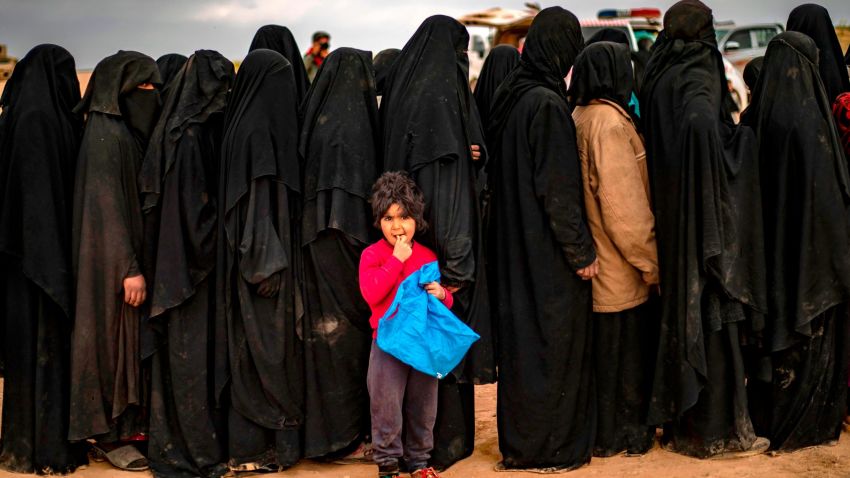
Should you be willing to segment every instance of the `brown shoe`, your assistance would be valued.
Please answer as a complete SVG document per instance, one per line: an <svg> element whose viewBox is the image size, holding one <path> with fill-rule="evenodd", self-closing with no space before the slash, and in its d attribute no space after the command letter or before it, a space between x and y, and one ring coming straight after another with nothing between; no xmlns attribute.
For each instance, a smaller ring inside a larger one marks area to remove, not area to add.
<svg viewBox="0 0 850 478"><path fill-rule="evenodd" d="M423 468L415 471L411 473L411 478L441 478L434 468L430 467L426 467L428 468Z"/></svg>

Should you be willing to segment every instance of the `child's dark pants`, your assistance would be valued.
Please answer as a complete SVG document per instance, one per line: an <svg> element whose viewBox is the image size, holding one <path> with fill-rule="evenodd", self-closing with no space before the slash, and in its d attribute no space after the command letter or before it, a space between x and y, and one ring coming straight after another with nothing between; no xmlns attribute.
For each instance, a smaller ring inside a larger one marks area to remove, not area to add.
<svg viewBox="0 0 850 478"><path fill-rule="evenodd" d="M409 469L416 470L427 466L433 446L433 430L436 419L438 380L414 369L379 349L374 340L371 349L367 381L370 399L372 430L373 459L381 467L397 465L399 458L403 458ZM406 435L402 446L402 427Z"/></svg>

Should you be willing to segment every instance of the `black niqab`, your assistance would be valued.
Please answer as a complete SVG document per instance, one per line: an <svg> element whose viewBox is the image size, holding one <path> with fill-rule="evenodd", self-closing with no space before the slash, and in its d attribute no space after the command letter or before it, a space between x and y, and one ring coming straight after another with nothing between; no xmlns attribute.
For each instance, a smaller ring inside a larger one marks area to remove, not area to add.
<svg viewBox="0 0 850 478"><path fill-rule="evenodd" d="M162 79L163 89L167 88L171 81L177 74L180 69L185 65L188 60L186 56L174 53L170 53L159 57L156 61Z"/></svg>
<svg viewBox="0 0 850 478"><path fill-rule="evenodd" d="M769 315L764 335L764 354L773 360L773 390L754 402L754 409L770 413L754 413L775 449L791 450L837 439L841 429L847 372L847 354L844 333L846 303L850 298L850 227L847 220L850 201L850 176L836 129L833 123L831 105L817 70L818 50L814 41L802 33L791 31L776 35L769 43L761 74L743 122L755 128L759 138L768 280Z"/></svg>
<svg viewBox="0 0 850 478"><path fill-rule="evenodd" d="M267 49L275 51L280 54L290 62L293 72L294 79L296 86L298 105L302 102L310 86L310 82L302 58L302 54L294 37L290 30L286 27L278 25L266 25L258 29L249 48L249 52L259 49Z"/></svg>
<svg viewBox="0 0 850 478"><path fill-rule="evenodd" d="M497 406L500 448L505 468L542 468L573 469L590 461L596 428L592 360L591 290L589 281L583 281L575 272L595 261L594 243L585 222L581 171L575 129L566 100L564 78L584 45L577 17L558 6L541 10L531 25L520 63L496 91L488 127L488 146L494 152L490 178L493 199L489 222L488 254L493 310L497 314L499 384Z"/></svg>
<svg viewBox="0 0 850 478"><path fill-rule="evenodd" d="M74 216L72 258L76 279L76 311L72 345L71 425L68 439L79 440L98 435L106 442L145 431L146 425L139 415L146 399L141 389L139 341L140 309L124 303L123 279L141 274L143 257L143 229L137 182L137 175L146 147L146 140L132 131L125 116L141 119L148 117L123 99L144 83L161 84L155 60L138 52L120 51L98 63L92 75L85 96L75 110L88 115L78 161L74 200Z"/></svg>
<svg viewBox="0 0 850 478"><path fill-rule="evenodd" d="M209 384L210 335L213 309L211 273L215 265L217 222L216 199L222 125L227 93L234 77L233 64L215 51L196 51L170 83L166 93L165 106L152 136L138 179L145 221L146 247L152 251L145 261L153 263L146 272L150 282L150 319L157 329L158 349L152 358L152 378L151 429L148 450L151 467L158 476L219 476L209 470L215 466L220 474L223 460L221 433L213 424Z"/></svg>
<svg viewBox="0 0 850 478"><path fill-rule="evenodd" d="M726 81L721 56L716 46L711 10L699 1L687 0L675 4L664 17L664 27L647 68L641 100L655 213L661 284L661 333L649 419L650 425L676 420L678 432L671 434L678 452L702 457L725 451L749 450L755 439L747 409L737 327L753 311L764 312L766 307L761 214L755 138L749 127L734 128L723 107Z"/></svg>
<svg viewBox="0 0 850 478"><path fill-rule="evenodd" d="M366 379L371 342L370 310L360 294L358 276L360 254L374 236L368 199L371 187L378 175L381 144L380 128L370 52L341 47L329 54L318 71L303 105L299 151L304 163L304 207L302 243L304 247L304 281L305 311L303 327L306 385L304 434L305 456L316 457L339 451L369 434L369 400Z"/></svg>
<svg viewBox="0 0 850 478"><path fill-rule="evenodd" d="M510 45L498 45L491 50L487 56L475 86L474 95L482 126L487 124L491 106L496 90L510 73L520 62L520 53L516 48Z"/></svg>
<svg viewBox="0 0 850 478"><path fill-rule="evenodd" d="M600 41L587 46L577 58L573 70L570 87L568 93L572 104L585 106L595 99L605 99L617 104L625 111L629 111L629 103L634 87L634 79L628 47L622 44L605 41Z"/></svg>
<svg viewBox="0 0 850 478"><path fill-rule="evenodd" d="M271 449L278 465L291 466L300 456L298 428L303 422L303 398L304 384L301 343L297 333L297 321L301 314L296 272L300 257L296 226L299 215L300 170L298 156L298 97L292 64L275 50L259 49L249 53L240 67L226 110L220 176L218 217L217 296L222 299L217 305L215 394L219 398L229 381L230 415L230 449L232 459L249 461ZM245 440L243 433L249 433L253 438Z"/></svg>
<svg viewBox="0 0 850 478"><path fill-rule="evenodd" d="M71 112L80 98L74 58L60 46L44 44L34 47L17 65L0 98L0 276L0 354L4 363L3 438L0 447L0 468L21 473L40 473L47 469L63 475L86 463L85 452L68 442L70 336L73 314L73 282L70 253L73 183L75 165L82 129L82 116Z"/></svg>
<svg viewBox="0 0 850 478"><path fill-rule="evenodd" d="M813 39L819 51L819 59L818 64L821 78L830 104L842 93L850 91L850 79L846 65L843 64L840 44L828 11L822 6L815 4L805 4L797 7L789 14L786 27L786 31L795 31L805 34Z"/></svg>

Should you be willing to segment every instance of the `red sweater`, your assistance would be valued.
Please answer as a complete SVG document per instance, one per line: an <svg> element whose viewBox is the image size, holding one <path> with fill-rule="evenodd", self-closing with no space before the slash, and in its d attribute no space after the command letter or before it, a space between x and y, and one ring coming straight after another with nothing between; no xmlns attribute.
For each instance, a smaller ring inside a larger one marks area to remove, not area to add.
<svg viewBox="0 0 850 478"><path fill-rule="evenodd" d="M370 324L373 330L373 339L376 338L378 323L393 302L398 288L402 281L426 264L437 260L436 255L426 247L414 242L412 249L412 255L403 263L393 256L393 248L386 240L382 239L363 250L361 257L359 271L359 280L361 293L371 309ZM442 302L447 308L451 308L453 304L452 294L446 289L446 296Z"/></svg>

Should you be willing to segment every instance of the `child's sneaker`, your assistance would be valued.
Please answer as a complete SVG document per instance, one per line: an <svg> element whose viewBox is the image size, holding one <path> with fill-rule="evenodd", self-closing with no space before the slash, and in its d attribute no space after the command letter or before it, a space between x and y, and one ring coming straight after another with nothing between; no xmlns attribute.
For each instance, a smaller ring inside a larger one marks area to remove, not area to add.
<svg viewBox="0 0 850 478"><path fill-rule="evenodd" d="M398 464L393 464L391 465L379 465L378 478L398 478L400 473L399 469Z"/></svg>
<svg viewBox="0 0 850 478"><path fill-rule="evenodd" d="M415 471L411 473L411 478L441 478L434 468L430 467L426 467Z"/></svg>

